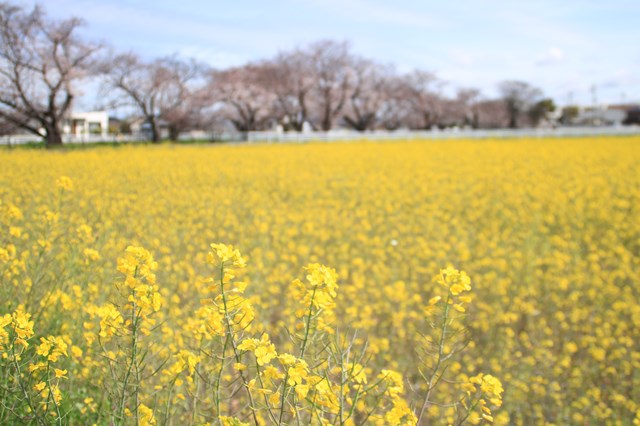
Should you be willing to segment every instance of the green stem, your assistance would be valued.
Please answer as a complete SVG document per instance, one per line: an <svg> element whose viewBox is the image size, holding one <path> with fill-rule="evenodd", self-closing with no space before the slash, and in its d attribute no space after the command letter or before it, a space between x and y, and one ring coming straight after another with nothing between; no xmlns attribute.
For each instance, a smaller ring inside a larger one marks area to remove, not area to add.
<svg viewBox="0 0 640 426"><path fill-rule="evenodd" d="M419 424L424 414L425 409L429 403L430 396L434 387L434 381L440 368L443 359L444 351L444 344L446 339L448 316L450 308L450 296L448 293L445 303L445 309L444 311L440 337L438 345L438 357L428 382L428 387L426 395L420 411L417 424Z"/></svg>
<svg viewBox="0 0 640 426"><path fill-rule="evenodd" d="M312 293L309 306L309 310L306 317L305 332L304 338L301 346L300 359L304 357L305 352L308 341L309 334L311 326L311 320L313 312L313 300L314 302L317 286L315 286ZM288 369L283 383L283 392L281 398L281 403L278 424L281 425L284 412L285 392L287 387ZM293 397L293 404L294 408L298 413L296 399L296 395L294 392ZM299 415L296 415L297 423L299 423ZM295 388L295 385L292 387Z"/></svg>
<svg viewBox="0 0 640 426"><path fill-rule="evenodd" d="M288 372L288 368L283 381L283 389L281 397L280 411L279 414L278 425L281 425L284 413L284 407L286 395L287 387L287 381L289 376Z"/></svg>
<svg viewBox="0 0 640 426"><path fill-rule="evenodd" d="M39 416L28 392L23 383L22 378L22 373L16 357L15 350L15 338L11 346L12 361L16 370L17 376L17 380L29 407L33 413L35 417L38 424L44 424L43 420Z"/></svg>
<svg viewBox="0 0 640 426"><path fill-rule="evenodd" d="M313 303L315 296L317 288L317 286L315 286L313 290L310 302L309 309L307 316L305 335L302 345L301 349L300 358L303 358L305 352L306 346L308 339L309 333L311 326L311 319L312 315Z"/></svg>
<svg viewBox="0 0 640 426"><path fill-rule="evenodd" d="M340 398L339 417L341 426L344 422L343 418L344 416L344 386L349 378L345 374L345 359L344 352L340 349L341 355L340 357L341 369ZM351 345L347 346L346 360L346 364L348 367L350 357L350 353ZM340 345L340 343L338 340L337 344ZM339 340L339 335L337 337ZM351 372L353 372L353 368Z"/></svg>
<svg viewBox="0 0 640 426"><path fill-rule="evenodd" d="M55 399L55 395L53 394L53 390L51 385L50 370L50 364L48 360L47 364L46 377L46 381L47 387L49 391L48 400L51 399L52 402L56 411L57 417L57 424L61 425L62 423L62 416L58 405Z"/></svg>
<svg viewBox="0 0 640 426"><path fill-rule="evenodd" d="M227 332L229 336L236 363L240 363L241 361L240 355L238 351L234 337L235 336L228 311L226 295L224 288L224 261L221 264L221 276L220 280L221 288L221 292L223 303L225 321L227 328ZM255 425L259 425L257 417L254 400L244 373L240 371L240 376L248 395L252 415Z"/></svg>
<svg viewBox="0 0 640 426"><path fill-rule="evenodd" d="M163 423L165 425L167 424L169 419L170 403L174 386L178 377L176 374L176 376L172 381L169 387L169 389L167 399L165 406L165 413Z"/></svg>
<svg viewBox="0 0 640 426"><path fill-rule="evenodd" d="M471 406L464 417L457 423L457 426L459 426L463 424L473 411L478 404L481 399L482 399L482 394L481 397L474 403Z"/></svg>
<svg viewBox="0 0 640 426"><path fill-rule="evenodd" d="M136 315L136 306L135 302L132 302L131 315L132 326L131 355L129 364L123 380L121 397L120 402L120 419L124 424L124 419L125 405L127 393L127 388L133 367L136 362L137 352L137 331L138 321ZM134 413L136 416L136 424L138 424L137 418L138 394L137 384L134 390L135 394L136 404L134 408Z"/></svg>
<svg viewBox="0 0 640 426"><path fill-rule="evenodd" d="M267 409L269 416L273 422L276 422L276 419L273 413L267 397L266 394L263 394L264 401L267 408ZM260 371L260 367L256 359L256 373L261 389L265 389L263 381L261 377Z"/></svg>
<svg viewBox="0 0 640 426"><path fill-rule="evenodd" d="M191 410L192 411L191 420L191 425L195 424L196 412L197 404L199 379L199 375L197 369L198 366L196 364L194 375L195 388L194 395L191 397L193 398Z"/></svg>
<svg viewBox="0 0 640 426"><path fill-rule="evenodd" d="M216 413L219 420L221 414L220 409L220 389L221 379L223 372L225 362L227 346L228 344L229 336L227 333L223 347L221 363L219 372L216 383L215 393Z"/></svg>

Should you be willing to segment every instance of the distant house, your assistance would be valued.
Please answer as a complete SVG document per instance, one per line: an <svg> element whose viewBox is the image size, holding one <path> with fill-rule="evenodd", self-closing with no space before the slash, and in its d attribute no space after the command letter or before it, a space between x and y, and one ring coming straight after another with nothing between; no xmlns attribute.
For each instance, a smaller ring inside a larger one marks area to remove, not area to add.
<svg viewBox="0 0 640 426"><path fill-rule="evenodd" d="M98 135L106 136L109 132L109 117L107 111L93 111L91 112L77 112L71 113L69 117L63 122L62 130L65 135L81 136Z"/></svg>
<svg viewBox="0 0 640 426"><path fill-rule="evenodd" d="M600 126L621 126L627 115L626 110L612 106L601 106L593 108L593 107L580 109L576 117L571 120L571 124L581 126L585 125Z"/></svg>
<svg viewBox="0 0 640 426"><path fill-rule="evenodd" d="M143 136L147 138L151 138L152 131L151 130L151 125L144 117L138 117L130 120L129 126L132 134L138 136ZM157 119L157 126L161 139L166 139L169 135L169 131L168 124L165 120Z"/></svg>

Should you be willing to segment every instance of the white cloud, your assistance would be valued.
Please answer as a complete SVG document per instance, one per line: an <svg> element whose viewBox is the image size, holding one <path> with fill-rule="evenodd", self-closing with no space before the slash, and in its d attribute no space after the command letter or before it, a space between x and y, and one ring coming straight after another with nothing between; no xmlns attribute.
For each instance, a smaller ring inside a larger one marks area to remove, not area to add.
<svg viewBox="0 0 640 426"><path fill-rule="evenodd" d="M449 52L449 57L452 62L457 65L466 67L472 65L476 62L476 56L464 50L457 49Z"/></svg>
<svg viewBox="0 0 640 426"><path fill-rule="evenodd" d="M565 59L565 55L563 50L557 47L551 47L543 53L537 56L535 61L536 65L542 66L555 64L561 62Z"/></svg>

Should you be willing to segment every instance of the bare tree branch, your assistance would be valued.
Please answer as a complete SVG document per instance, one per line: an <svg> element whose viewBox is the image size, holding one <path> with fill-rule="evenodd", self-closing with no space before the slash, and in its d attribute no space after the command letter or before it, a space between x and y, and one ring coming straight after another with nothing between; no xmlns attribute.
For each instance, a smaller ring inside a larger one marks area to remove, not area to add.
<svg viewBox="0 0 640 426"><path fill-rule="evenodd" d="M268 64L248 64L244 66L228 69L224 71L212 72L209 76L209 87L215 99L222 103L223 107L220 112L233 124L238 131L245 132L265 129L270 122L275 119L274 108L276 101L276 96L269 86L273 70Z"/></svg>
<svg viewBox="0 0 640 426"><path fill-rule="evenodd" d="M83 24L79 19L73 18L56 22L47 18L41 8L36 7L30 12L9 3L1 2L0 10L0 115L7 121L37 135L45 137L48 147L62 144L61 125L72 105L76 95L75 83L90 74L90 60L102 46L84 42L76 36L77 28Z"/></svg>
<svg viewBox="0 0 640 426"><path fill-rule="evenodd" d="M519 127L522 115L528 112L535 102L541 98L542 94L541 90L525 82L521 81L508 80L500 83L498 87L503 99L509 115L509 128L515 128Z"/></svg>
<svg viewBox="0 0 640 426"><path fill-rule="evenodd" d="M152 62L145 62L137 55L133 53L127 53L110 57L103 61L100 67L100 72L104 75L103 90L112 94L112 104L129 105L136 108L150 127L152 141L157 143L160 139L159 125L161 120L168 124L171 139L177 139L180 132L187 128L196 114L197 110L204 107L202 99L202 88L196 82L201 75L202 67L193 61L185 61L173 56L158 59Z"/></svg>

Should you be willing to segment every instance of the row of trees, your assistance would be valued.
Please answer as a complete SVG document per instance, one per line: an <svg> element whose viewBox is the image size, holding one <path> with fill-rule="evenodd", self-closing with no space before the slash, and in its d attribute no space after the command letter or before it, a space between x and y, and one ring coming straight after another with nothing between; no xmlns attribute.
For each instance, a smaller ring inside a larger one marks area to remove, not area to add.
<svg viewBox="0 0 640 426"><path fill-rule="evenodd" d="M431 73L422 70L400 75L392 67L352 54L347 43L327 40L313 43L305 48L282 52L273 58L223 70L215 70L193 61L185 61L173 56L146 62L134 54L122 54L109 59L101 70L105 91L113 96L112 105L120 102L133 103L149 125L154 141L159 138L158 125L161 121L168 125L170 138L175 139L179 133L190 128L207 128L223 120L232 124L237 131L244 132L269 129L279 125L286 131L301 131L307 126L315 130L328 131L338 125L361 131L380 128L394 130L403 127L413 129L429 129L434 127L461 126L517 127L524 123L536 125L554 109L553 101L542 98L541 91L524 82L506 81L498 86L504 98L497 101L483 100L478 90L470 88L461 89L452 97L443 94L444 82Z"/></svg>
<svg viewBox="0 0 640 426"><path fill-rule="evenodd" d="M172 140L188 129L210 129L224 121L242 132L268 129L280 125L286 131L302 131L306 126L316 130L330 130L338 125L361 131L381 128L391 130L400 128L421 129L450 126L517 127L524 124L537 125L553 108L553 101L543 99L541 91L524 82L506 81L498 86L503 99L486 101L474 88L459 88L453 96L444 94L445 83L430 72L422 71L400 74L394 68L354 54L346 42L320 41L305 47L279 53L275 57L224 70L216 70L207 65L173 56L146 62L136 53L113 54L105 46L80 39L77 29L81 23L77 18L58 21L49 19L39 6L30 11L6 2L0 2L0 122L0 126L15 126L45 136L48 145L62 144L61 123L68 114L78 94L79 83L86 78L100 78L105 107L132 106L146 122L154 142L160 139L160 123L167 125Z"/></svg>

